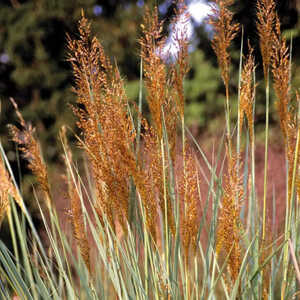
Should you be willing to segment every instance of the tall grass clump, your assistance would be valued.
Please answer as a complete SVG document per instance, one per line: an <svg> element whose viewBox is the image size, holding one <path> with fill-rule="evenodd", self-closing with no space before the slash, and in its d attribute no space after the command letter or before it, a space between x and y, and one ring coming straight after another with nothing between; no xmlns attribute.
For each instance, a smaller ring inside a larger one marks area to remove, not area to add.
<svg viewBox="0 0 300 300"><path fill-rule="evenodd" d="M220 141L212 163L185 125L184 79L189 70L187 29L175 31L174 42L178 49L177 55L168 59L165 54L166 41L163 35L163 22L159 20L158 9L145 8L140 40L140 95L138 105L127 97L123 79L116 64L111 62L97 38L92 37L90 24L83 14L79 22L77 39L67 35L68 58L73 70L77 103L72 106L80 133L76 137L84 159L82 164L74 159L67 137L67 126L61 128L60 137L63 151L65 194L69 201L69 213L58 214L55 207L60 199L55 199L54 187L49 181L49 174L33 127L24 120L15 101L11 100L20 122L18 126L10 126L11 139L17 143L36 180L32 200L37 202L44 227L37 230L28 211L4 150L1 146L0 173L0 223L7 217L13 246L9 249L0 239L0 299L76 299L293 299L299 296L300 275L297 257L299 250L299 201L300 189L299 116L299 94L291 85L291 49L282 36L274 0L257 0L257 31L260 39L266 103L264 192L261 197L257 194L255 120L256 82L255 72L259 65L255 60L251 41L245 46L241 44L238 101L234 101L229 82L233 80L230 47L241 28L230 9L233 0L216 0L209 21L214 31L212 46L216 54L225 91L225 139ZM266 216L267 203L274 196L267 194L268 177L269 107L274 103L277 110L285 151L285 162L281 171L286 178L285 227L277 234L266 234L269 227ZM178 9L172 22L174 29L176 22L189 19L183 1L178 1ZM150 115L143 114L141 102L145 99L149 108ZM238 111L236 125L231 112L235 105ZM69 221L71 230L62 230L65 220ZM273 87L275 99L269 98ZM206 185L205 194L201 188Z"/></svg>

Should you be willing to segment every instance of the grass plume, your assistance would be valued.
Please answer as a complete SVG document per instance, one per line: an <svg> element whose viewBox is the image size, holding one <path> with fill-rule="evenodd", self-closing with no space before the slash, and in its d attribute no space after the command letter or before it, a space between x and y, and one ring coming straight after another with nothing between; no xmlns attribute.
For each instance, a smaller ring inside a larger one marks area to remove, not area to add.
<svg viewBox="0 0 300 300"><path fill-rule="evenodd" d="M218 256L224 250L225 256L228 255L228 267L231 281L234 282L237 280L240 270L242 257L240 244L241 240L241 231L240 227L241 223L240 218L240 209L244 193L241 179L239 176L239 171L237 168L237 157L233 154L231 157L227 154L228 173L225 178L224 183L224 188L221 204L222 205L218 222L216 246L216 252ZM227 146L226 151L229 151Z"/></svg>
<svg viewBox="0 0 300 300"><path fill-rule="evenodd" d="M232 41L236 36L239 30L239 24L233 21L233 14L228 8L233 4L234 0L216 0L215 4L212 8L212 13L209 18L209 24L212 25L214 32L214 36L212 41L212 45L213 49L216 54L219 66L221 71L221 75L223 82L225 86L226 94L225 113L226 121L227 135L227 139L229 146L229 154L231 157L231 143L230 114L229 91L230 70L231 58L228 49Z"/></svg>
<svg viewBox="0 0 300 300"><path fill-rule="evenodd" d="M0 162L0 227L2 222L2 221L6 215L10 212L10 200L9 196L13 197L22 210L23 206L23 200L20 195L11 178L6 169L3 159L1 157Z"/></svg>
<svg viewBox="0 0 300 300"><path fill-rule="evenodd" d="M274 0L257 0L257 20L256 25L258 32L260 40L260 46L261 54L263 59L263 63L264 75L265 79L268 77L269 69L271 62L273 39L275 21L276 19L275 4Z"/></svg>
<svg viewBox="0 0 300 300"><path fill-rule="evenodd" d="M18 111L18 106L14 99L10 98L11 101L16 111L22 130L18 129L17 126L9 125L10 130L13 141L20 146L19 148L23 154L24 158L27 160L29 169L31 170L36 177L40 187L44 194L46 204L49 209L52 208L52 200L50 192L50 185L49 185L47 168L43 160L40 146L35 137L34 138L35 130L31 124L27 124L23 118L19 110Z"/></svg>
<svg viewBox="0 0 300 300"><path fill-rule="evenodd" d="M255 92L255 86L253 80L253 76L255 68L255 63L253 53L253 49L249 43L249 53L246 59L242 72L241 78L240 99L240 110L241 110L239 122L241 129L244 117L245 116L247 120L248 124L250 139L251 144L254 137L253 127L254 128L253 112L253 108Z"/></svg>

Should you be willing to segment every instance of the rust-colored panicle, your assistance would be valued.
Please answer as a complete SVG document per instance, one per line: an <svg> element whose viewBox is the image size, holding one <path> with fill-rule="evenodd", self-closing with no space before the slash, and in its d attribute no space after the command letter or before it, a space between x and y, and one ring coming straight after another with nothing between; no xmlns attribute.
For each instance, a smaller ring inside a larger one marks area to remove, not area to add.
<svg viewBox="0 0 300 300"><path fill-rule="evenodd" d="M35 130L31 125L26 123L21 114L15 101L11 97L10 99L16 111L22 130L19 129L15 126L9 125L10 130L13 141L18 144L23 155L26 160L27 160L29 169L31 170L36 177L40 187L44 193L47 207L50 209L53 206L50 191L50 185L49 185L47 169L42 157L41 149L37 141L34 136Z"/></svg>
<svg viewBox="0 0 300 300"><path fill-rule="evenodd" d="M151 189L145 172L137 163L134 152L135 130L128 113L129 104L125 92L123 81L117 67L112 66L105 54L101 45L95 37L91 42L89 26L84 16L79 24L80 40L69 40L69 60L72 65L76 81L74 90L77 95L77 101L83 108L74 107L74 112L78 118L77 124L82 132L81 146L86 152L92 167L92 172L96 188L97 198L95 205L99 217L103 222L103 213L105 214L113 230L115 230L116 222L120 222L125 232L127 228L129 201L129 180L131 175L144 205L148 229L155 235L156 209L156 204L153 200Z"/></svg>
<svg viewBox="0 0 300 300"><path fill-rule="evenodd" d="M132 160L128 160L129 164L128 165L134 182L141 200L144 212L146 224L145 225L153 240L156 241L157 234L156 233L158 217L158 208L155 191L156 188L154 180L153 182L152 165L147 165L149 167L141 166L140 160L137 164L132 158ZM149 128L148 124L146 120L142 119L143 124L145 131L143 135L145 140L145 149L146 158L149 159L150 163L151 164L151 158L148 154L147 147L152 147L151 153L156 153L155 149L156 145L157 136L155 136L156 132L153 128ZM150 136L149 138L150 132L156 137L154 141ZM151 143L148 142L151 141Z"/></svg>
<svg viewBox="0 0 300 300"><path fill-rule="evenodd" d="M76 41L68 37L69 59L72 65L75 78L75 85L74 90L77 95L77 103L84 107L73 109L78 118L77 126L82 130L83 137L81 144L87 154L92 167L92 171L97 193L97 202L95 205L99 214L100 220L102 220L102 213L106 214L110 224L114 230L116 221L119 219L125 231L127 227L126 223L128 211L128 198L129 194L128 183L130 171L127 165L133 165L126 160L135 160L131 150L131 145L135 137L135 131L127 113L128 103L124 90L123 82L117 68L112 66L108 58L106 57L102 46L96 38L90 39L90 25L83 16L79 23L79 28L80 38Z"/></svg>
<svg viewBox="0 0 300 300"><path fill-rule="evenodd" d="M68 179L68 192L71 204L71 216L73 232L75 238L80 251L81 256L85 263L88 270L91 271L90 260L89 250L90 250L88 241L87 236L87 232L84 227L80 196L79 197L78 189L80 185L79 180L76 187L72 179Z"/></svg>
<svg viewBox="0 0 300 300"><path fill-rule="evenodd" d="M260 42L260 48L263 60L263 66L265 79L267 79L268 74L271 61L271 57L273 41L273 30L275 22L276 17L275 6L275 0L258 0L256 6L257 4L257 20L256 25L259 36Z"/></svg>
<svg viewBox="0 0 300 300"><path fill-rule="evenodd" d="M163 172L163 163L161 149L157 134L153 127L149 127L147 131L143 135L145 143L145 155L148 161L147 164L147 172L150 180L155 191L156 196L158 196L158 203L160 208L162 212L162 216L165 217L165 202ZM172 210L171 199L168 189L166 189L167 211L168 224L171 231L175 236L175 222ZM165 162L165 169L168 170L169 164L167 160ZM169 180L168 172L166 172L166 182L170 181Z"/></svg>
<svg viewBox="0 0 300 300"><path fill-rule="evenodd" d="M230 56L228 50L232 40L234 39L237 34L239 30L239 24L233 21L233 13L227 8L233 4L234 0L216 0L215 3L216 4L212 9L212 15L210 15L208 23L213 26L214 36L212 42L212 47L216 54L221 71L221 75L225 86L228 87L229 83L229 78Z"/></svg>
<svg viewBox="0 0 300 300"><path fill-rule="evenodd" d="M157 218L158 217L157 210L158 208L155 200L155 196L152 188L153 188L151 181L148 174L144 171L140 169L136 169L136 171L133 175L134 181L142 201L143 206L145 211L146 223L146 227L155 242L158 240L156 240Z"/></svg>
<svg viewBox="0 0 300 300"><path fill-rule="evenodd" d="M228 151L228 147L226 147L227 155L228 173L225 177L224 181L223 194L220 210L217 230L216 251L217 255L219 256L222 250L226 258L228 255L228 267L231 280L235 282L239 274L241 263L241 255L240 238L241 240L239 225L240 227L240 205L243 195L243 191L242 180L239 176L239 171L237 167L237 156L234 152L230 157Z"/></svg>
<svg viewBox="0 0 300 300"><path fill-rule="evenodd" d="M295 159L295 155L297 135L297 121L295 111L292 106L291 90L290 81L291 71L289 51L285 38L281 36L280 22L278 17L276 14L275 21L275 28L273 34L273 39L271 57L271 64L273 76L273 82L276 98L276 107L279 117L281 130L284 138L285 146L288 162L288 196L291 200L291 194L293 175L293 171ZM297 166L299 162L299 158L297 158Z"/></svg>
<svg viewBox="0 0 300 300"><path fill-rule="evenodd" d="M0 227L2 222L2 221L6 214L9 212L10 208L10 201L9 196L13 197L22 210L23 208L23 201L17 189L13 183L11 178L8 173L5 167L3 160L0 157Z"/></svg>
<svg viewBox="0 0 300 300"><path fill-rule="evenodd" d="M188 51L189 41L187 29L187 24L189 20L190 16L187 9L182 0L178 2L179 9L175 11L175 16L172 21L173 31L173 43L176 48L177 52L174 56L174 62L171 67L171 73L172 75L171 84L173 88L176 93L176 98L177 108L181 119L184 118L184 111L185 99L183 85L184 79L189 71L189 56Z"/></svg>
<svg viewBox="0 0 300 300"><path fill-rule="evenodd" d="M187 71L187 37L178 33L176 37L179 51L174 63L168 67L164 59L163 47L165 46L165 40L162 36L162 23L158 21L158 12L156 7L152 13L147 7L142 28L143 35L140 40L141 50L141 56L143 60L145 83L147 94L147 99L153 123L150 131L145 135L146 149L148 154L150 167L149 171L149 175L153 181L155 191L159 198L158 202L164 217L165 215L165 197L167 197L167 211L168 223L172 232L175 233L175 226L171 203L171 198L164 185L168 182L169 162L167 157L166 142L163 136L163 115L165 122L166 130L171 157L173 164L175 160L176 134L177 126L177 110L183 117L184 107L183 78ZM177 19L183 8L175 14ZM165 161L165 166L163 166L163 156ZM166 171L164 179L164 170Z"/></svg>
<svg viewBox="0 0 300 300"><path fill-rule="evenodd" d="M141 48L141 57L143 61L144 71L144 80L147 91L147 100L151 114L152 119L160 141L162 138L162 110L164 102L166 98L167 88L167 70L162 58L162 51L165 44L165 40L162 36L163 23L158 21L158 10L156 6L152 13L147 7L145 14L142 27L142 32L143 34L139 41Z"/></svg>
<svg viewBox="0 0 300 300"><path fill-rule="evenodd" d="M253 53L253 49L249 42L249 53L246 59L246 63L244 64L241 77L240 98L240 117L239 121L240 125L240 128L242 128L243 118L244 120L244 115L246 116L248 123L250 135L250 141L252 141L254 136L253 127L253 107L255 92L255 87L253 81L253 74L255 67L255 63Z"/></svg>
<svg viewBox="0 0 300 300"><path fill-rule="evenodd" d="M289 49L286 44L286 40L281 36L280 23L278 18L276 15L276 23L275 30L273 35L273 39L271 57L272 69L274 84L274 88L277 100L276 103L277 112L278 112L280 120L280 124L284 139L288 138L289 123L291 122L292 115L289 109L289 105L291 101L290 88L290 66Z"/></svg>
<svg viewBox="0 0 300 300"><path fill-rule="evenodd" d="M199 225L199 218L198 207L200 207L200 197L198 187L199 180L197 167L196 166L196 157L189 145L186 145L186 163L186 171L183 175L183 171L179 179L179 192L181 207L181 215L180 219L181 224L180 226L182 239L182 243L185 256L185 259L188 260L190 247L194 252L196 248L197 237Z"/></svg>
<svg viewBox="0 0 300 300"><path fill-rule="evenodd" d="M170 90L169 94L166 100L164 108L164 112L165 122L168 139L168 144L170 152L171 160L174 166L176 154L177 134L178 136L177 129L177 119L178 121L177 113L177 109L174 100L176 96L174 94L175 90Z"/></svg>

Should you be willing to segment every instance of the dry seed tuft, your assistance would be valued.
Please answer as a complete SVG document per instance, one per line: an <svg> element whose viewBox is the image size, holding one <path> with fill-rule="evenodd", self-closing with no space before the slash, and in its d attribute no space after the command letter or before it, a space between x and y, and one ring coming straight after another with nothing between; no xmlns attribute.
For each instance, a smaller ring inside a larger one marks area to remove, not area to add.
<svg viewBox="0 0 300 300"><path fill-rule="evenodd" d="M255 87L253 83L253 74L255 67L255 63L253 53L253 49L249 42L249 53L247 57L246 62L243 68L241 77L240 100L240 111L241 109L240 118L240 128L242 128L243 118L244 120L244 115L246 116L248 123L249 130L250 134L250 141L252 141L254 136L253 127L253 107L255 92Z"/></svg>
<svg viewBox="0 0 300 300"><path fill-rule="evenodd" d="M275 94L277 99L275 101L277 112L279 116L281 130L283 135L286 147L286 153L288 161L288 198L291 200L293 175L293 171L295 159L297 135L297 120L292 101L290 81L291 73L289 50L285 38L283 38L281 34L280 23L278 16L276 14L275 19L275 25L273 33L273 40L271 56L271 64L273 76L273 82ZM298 166L300 159L300 153L296 159L296 163ZM297 167L296 179L299 175L299 170Z"/></svg>
<svg viewBox="0 0 300 300"><path fill-rule="evenodd" d="M273 41L273 30L276 18L275 5L274 0L257 0L257 20L256 25L258 32L260 40L260 48L263 60L263 64L264 74L265 78L267 78L271 61L271 57Z"/></svg>
<svg viewBox="0 0 300 300"><path fill-rule="evenodd" d="M216 54L221 71L221 75L225 86L228 87L229 83L229 79L230 55L228 52L228 49L232 41L238 33L239 29L239 23L235 23L233 20L233 13L227 8L232 5L234 1L232 0L216 0L215 3L216 4L212 9L212 14L209 18L209 22L213 27L215 33L212 42L212 47Z"/></svg>
<svg viewBox="0 0 300 300"><path fill-rule="evenodd" d="M165 39L162 37L163 23L158 21L158 11L156 7L152 13L149 9L147 6L143 22L142 36L139 41L141 48L141 57L143 61L144 71L144 81L147 91L147 100L154 125L160 141L162 138L162 111L167 91L167 73L166 66L162 59L162 53L165 43Z"/></svg>
<svg viewBox="0 0 300 300"><path fill-rule="evenodd" d="M127 228L129 205L129 181L131 175L142 199L146 212L146 220L148 228L154 234L157 211L156 204L153 200L150 184L146 181L147 177L144 170L137 163L133 149L135 138L135 130L128 114L129 103L125 93L123 82L117 67L113 67L105 54L102 46L95 37L90 42L90 26L84 16L79 23L80 39L76 40L69 39L68 43L69 51L69 60L72 65L76 83L74 90L77 95L77 103L85 107L81 109L75 106L74 111L79 120L77 124L82 132L81 146L86 152L92 167L92 172L96 188L97 196L95 206L101 221L105 213L113 230L115 230L116 222L120 222L125 232Z"/></svg>
<svg viewBox="0 0 300 300"><path fill-rule="evenodd" d="M28 167L33 173L36 177L39 184L45 196L46 204L49 209L53 206L50 191L50 185L49 185L47 169L42 157L42 154L40 146L34 136L35 132L35 128L33 128L31 124L27 124L23 118L14 99L10 98L11 101L16 111L22 130L19 129L15 126L9 125L10 130L13 141L19 145L24 157L28 162Z"/></svg>
<svg viewBox="0 0 300 300"><path fill-rule="evenodd" d="M181 174L181 176L179 179L179 194L181 202L181 212L182 210L180 228L181 232L183 249L184 249L185 259L188 260L189 252L190 248L194 252L197 246L196 244L199 225L199 215L198 210L200 202L200 197L198 189L198 171L195 163L196 161L196 157L190 145L186 145L186 159L185 164L186 170L185 174Z"/></svg>
<svg viewBox="0 0 300 300"><path fill-rule="evenodd" d="M22 210L23 208L23 201L18 191L12 181L5 167L3 160L0 157L0 227L2 222L2 221L7 213L9 212L10 208L10 201L9 196L12 196L20 207Z"/></svg>
<svg viewBox="0 0 300 300"><path fill-rule="evenodd" d="M225 258L228 254L228 267L231 280L235 282L238 276L242 260L240 242L241 238L240 231L240 207L244 192L243 191L242 178L239 177L239 171L237 165L237 155L233 152L231 158L228 153L228 147L226 147L228 164L228 173L225 177L223 191L222 206L220 209L217 232L216 249L217 256L223 251ZM241 168L241 163L238 167Z"/></svg>

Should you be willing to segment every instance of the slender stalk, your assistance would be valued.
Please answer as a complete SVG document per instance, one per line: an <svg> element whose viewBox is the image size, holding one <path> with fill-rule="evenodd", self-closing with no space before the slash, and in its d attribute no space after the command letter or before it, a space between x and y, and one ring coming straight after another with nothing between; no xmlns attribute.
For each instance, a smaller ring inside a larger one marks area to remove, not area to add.
<svg viewBox="0 0 300 300"><path fill-rule="evenodd" d="M242 33L241 44L240 53L239 72L238 91L238 116L237 121L238 119L237 126L237 170L239 170L240 152L240 146L241 134L240 121L239 123L240 117L240 95L241 85L241 81L242 75L241 77L242 72L243 54L243 39L244 31L242 27Z"/></svg>
<svg viewBox="0 0 300 300"><path fill-rule="evenodd" d="M15 221L17 234L19 239L19 244L21 249L21 253L23 256L24 269L29 280L29 282L35 282L34 279L32 267L29 255L25 255L28 253L28 246L26 236L24 236L24 231L20 220L18 217L15 205L16 204L12 202L12 208ZM38 294L36 286L33 283L32 290L32 295L33 299L38 299Z"/></svg>
<svg viewBox="0 0 300 300"><path fill-rule="evenodd" d="M143 79L143 61L141 57L140 64L140 72L139 89L139 101L138 110L139 108L138 115L137 133L136 142L137 140L136 149L136 156L138 155L140 148L140 144L141 126L141 122L142 104L142 97Z"/></svg>
<svg viewBox="0 0 300 300"><path fill-rule="evenodd" d="M232 156L231 133L230 118L230 112L229 95L229 88L227 83L226 88L226 97L225 108L226 126L227 130L226 132L228 145L229 155L230 160Z"/></svg>
<svg viewBox="0 0 300 300"><path fill-rule="evenodd" d="M184 200L183 198L184 204L184 213L186 217L186 195L187 189L186 172L186 157L185 140L185 120L184 115L181 116L182 134L182 148L183 162L183 166L184 184Z"/></svg>
<svg viewBox="0 0 300 300"><path fill-rule="evenodd" d="M185 264L184 268L185 272L185 299L189 299L190 298L189 295L189 277L188 262L188 258L186 255L185 259L185 263L183 264Z"/></svg>
<svg viewBox="0 0 300 300"><path fill-rule="evenodd" d="M264 166L264 184L263 205L263 221L262 236L262 240L266 239L265 238L266 218L266 207L267 187L267 178L268 172L267 174L268 162L268 146L269 126L269 92L270 94L269 85L270 85L269 78L269 72L268 70L266 81L266 87L265 91L266 95L266 112L265 119L266 117L265 124L265 145Z"/></svg>
<svg viewBox="0 0 300 300"><path fill-rule="evenodd" d="M256 209L254 205L255 201L255 143L254 128L254 124L252 129L253 131L253 136L250 147L251 147L251 195L249 198L248 216L247 227L247 231L248 233L251 225L252 223L253 228L252 233L254 233L254 225L256 225L252 222L255 220L251 219L255 216L255 209Z"/></svg>
<svg viewBox="0 0 300 300"><path fill-rule="evenodd" d="M196 300L199 300L199 282L198 273L198 269L197 254L194 259L194 263L195 269L194 268L195 276L195 284L196 294L195 292L196 296Z"/></svg>
<svg viewBox="0 0 300 300"><path fill-rule="evenodd" d="M294 266L297 279L298 283L299 285L300 283L300 272L298 263L296 258L295 251L293 244L290 238L288 241L288 242L290 249L290 251L292 259Z"/></svg>
<svg viewBox="0 0 300 300"><path fill-rule="evenodd" d="M239 72L238 91L238 104L237 131L237 164L236 169L237 175L239 178L240 166L240 147L241 133L242 127L241 129L240 118L241 111L240 95L241 85L242 73L243 53L243 34L244 32L242 27L242 34L240 52ZM235 204L237 204L238 200L238 193L235 197Z"/></svg>
<svg viewBox="0 0 300 300"><path fill-rule="evenodd" d="M285 239L286 241L290 239L291 233L292 218L293 208L293 203L294 193L296 181L297 165L299 152L300 142L300 129L298 126L297 133L297 137L295 151L293 170L292 180L291 187L290 199L287 199L286 218L287 218L286 222L285 231ZM287 283L288 264L289 262L289 246L287 242L284 247L283 268L284 275L283 276L282 288L281 299L285 299L285 294ZM298 120L300 116L300 104L298 107Z"/></svg>
<svg viewBox="0 0 300 300"><path fill-rule="evenodd" d="M12 240L13 247L16 264L16 266L19 272L20 272L20 258L18 249L17 244L16 236L14 227L13 222L12 212L10 208L9 210L8 215L8 220L10 232Z"/></svg>
<svg viewBox="0 0 300 300"><path fill-rule="evenodd" d="M145 278L145 292L147 296L149 293L148 282L149 278L148 261L148 252L149 242L147 230L146 226L144 226L144 260Z"/></svg>
<svg viewBox="0 0 300 300"><path fill-rule="evenodd" d="M254 218L256 210L255 202L256 198L255 189L255 143L255 137L254 122L253 122L252 126L253 127L248 130L252 131L252 138L250 147L251 149L251 195L249 198L248 213L247 228L247 232L249 232L251 224L252 224L252 228L251 232L253 236L255 232L255 222ZM256 84L255 69L253 71L254 97L253 106L253 119L254 121L255 112L255 88Z"/></svg>
<svg viewBox="0 0 300 300"><path fill-rule="evenodd" d="M212 248L211 255L211 259L213 259L213 264L211 278L210 280L211 286L212 289L215 281L215 277L217 262L217 258L214 253ZM213 296L214 294L215 293L210 294Z"/></svg>
<svg viewBox="0 0 300 300"><path fill-rule="evenodd" d="M169 284L169 239L168 220L168 213L167 197L166 176L165 163L164 144L163 140L162 138L160 142L161 146L162 163L163 171L163 176L164 196L164 220L165 240L165 255L166 263L167 281L168 281L167 284Z"/></svg>
<svg viewBox="0 0 300 300"><path fill-rule="evenodd" d="M187 216L187 205L186 200L187 188L186 167L186 158L185 139L185 120L184 115L181 116L182 134L182 144L183 166L184 186L184 200L183 198L184 204L184 218L188 217ZM188 269L188 257L186 256L184 260L185 280L185 298L188 299L189 292L189 288Z"/></svg>

